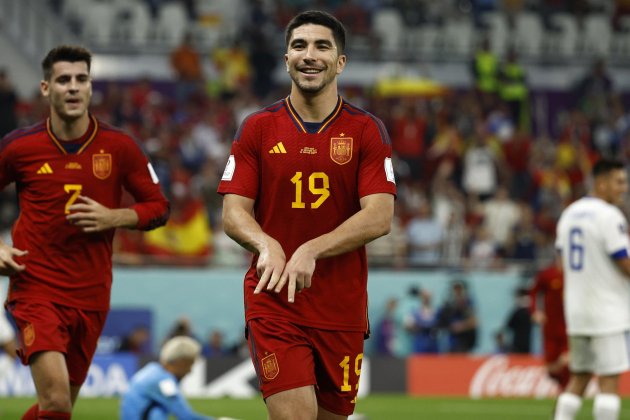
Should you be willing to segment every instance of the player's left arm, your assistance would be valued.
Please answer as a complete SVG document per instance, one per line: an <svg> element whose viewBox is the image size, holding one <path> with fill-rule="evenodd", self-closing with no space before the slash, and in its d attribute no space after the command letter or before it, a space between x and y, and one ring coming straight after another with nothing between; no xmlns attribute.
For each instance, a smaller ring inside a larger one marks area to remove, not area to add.
<svg viewBox="0 0 630 420"><path fill-rule="evenodd" d="M76 203L69 207L70 214L67 216L67 220L73 224L82 228L84 232L89 233L98 232L120 227L129 228L133 228L137 226L139 220L138 215L134 210L127 208L115 209L111 209L88 197L84 196L78 196Z"/></svg>
<svg viewBox="0 0 630 420"><path fill-rule="evenodd" d="M68 221L82 228L85 233L99 232L115 228L125 228L145 230L150 230L165 224L168 218L170 209L168 202L160 190L159 181L150 163L138 146L130 141L131 146L125 149L125 153L120 154L126 159L121 166L124 170L123 179L123 186L134 198L135 204L128 208L108 208L90 197L79 196L76 203L69 207L70 213L67 217Z"/></svg>

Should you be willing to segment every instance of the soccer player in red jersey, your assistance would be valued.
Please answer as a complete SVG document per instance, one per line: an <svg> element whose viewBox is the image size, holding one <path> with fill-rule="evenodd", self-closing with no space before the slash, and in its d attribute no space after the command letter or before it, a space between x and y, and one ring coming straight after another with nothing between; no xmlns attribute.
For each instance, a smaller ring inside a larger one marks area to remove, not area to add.
<svg viewBox="0 0 630 420"><path fill-rule="evenodd" d="M165 224L169 213L169 204L162 194L154 171L138 145L126 134L98 120L88 112L92 89L90 73L91 53L82 47L60 46L51 50L42 62L44 77L39 88L50 104L50 118L30 127L14 131L0 140L0 189L12 182L16 183L21 213L14 226L12 234L13 246L0 242L0 274L11 276L6 305L19 329L19 357L30 367L39 402L28 410L22 419L70 419L73 404L85 379L108 311L112 278L112 242L116 227L148 230ZM135 204L128 208L120 208L123 188L135 198Z"/></svg>
<svg viewBox="0 0 630 420"><path fill-rule="evenodd" d="M568 343L564 313L563 296L563 277L561 269L555 261L536 275L534 284L530 290L531 301L531 311L533 320L542 326L543 344L543 354L549 376L557 382L563 391L569 382L570 374L568 367ZM541 294L543 298L542 311L539 305L538 298Z"/></svg>
<svg viewBox="0 0 630 420"><path fill-rule="evenodd" d="M226 234L255 254L245 278L244 289L248 343L270 419L344 419L354 411L363 354L363 340L369 329L367 314L367 264L364 244L390 231L396 190L391 158L391 143L380 119L348 103L338 95L336 78L345 68L345 29L338 20L324 12L308 11L297 15L287 26L285 64L292 81L290 96L249 116L238 130L218 191L224 195L223 219Z"/></svg>

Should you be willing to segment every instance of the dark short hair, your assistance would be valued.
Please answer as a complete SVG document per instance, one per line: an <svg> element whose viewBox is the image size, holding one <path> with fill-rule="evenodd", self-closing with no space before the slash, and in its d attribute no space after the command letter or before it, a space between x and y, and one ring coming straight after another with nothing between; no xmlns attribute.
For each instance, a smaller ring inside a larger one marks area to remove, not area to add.
<svg viewBox="0 0 630 420"><path fill-rule="evenodd" d="M71 45L61 45L50 50L42 62L42 67L44 80L48 80L51 78L53 65L58 62L64 61L69 62L84 62L87 64L88 72L90 71L92 55L90 51L84 47Z"/></svg>
<svg viewBox="0 0 630 420"><path fill-rule="evenodd" d="M324 26L331 29L339 54L343 54L345 47L346 32L345 28L341 22L329 13L323 11L309 10L296 15L288 24L285 31L285 43L288 48L290 39L295 28L308 24L312 24Z"/></svg>
<svg viewBox="0 0 630 420"><path fill-rule="evenodd" d="M593 167L592 172L593 177L597 177L602 175L606 175L613 171L618 170L623 170L625 167L622 161L611 159L601 159L595 163Z"/></svg>

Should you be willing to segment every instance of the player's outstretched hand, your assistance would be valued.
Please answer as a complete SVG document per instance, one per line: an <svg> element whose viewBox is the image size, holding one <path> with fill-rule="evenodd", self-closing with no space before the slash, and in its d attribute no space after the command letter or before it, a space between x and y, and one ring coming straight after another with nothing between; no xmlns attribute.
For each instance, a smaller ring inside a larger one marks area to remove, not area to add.
<svg viewBox="0 0 630 420"><path fill-rule="evenodd" d="M115 212L92 199L85 196L78 196L77 202L69 207L70 214L67 216L67 220L71 223L82 228L83 232L90 233L103 231L116 227L115 220Z"/></svg>
<svg viewBox="0 0 630 420"><path fill-rule="evenodd" d="M21 250L10 246L0 242L0 275L7 276L26 270L26 266L15 261L15 257L22 257L27 255L28 251Z"/></svg>

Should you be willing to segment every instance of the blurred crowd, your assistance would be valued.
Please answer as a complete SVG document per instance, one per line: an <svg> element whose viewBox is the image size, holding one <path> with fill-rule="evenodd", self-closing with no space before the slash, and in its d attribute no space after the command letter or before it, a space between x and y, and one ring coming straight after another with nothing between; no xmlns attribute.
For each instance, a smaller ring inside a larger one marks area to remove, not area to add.
<svg viewBox="0 0 630 420"><path fill-rule="evenodd" d="M517 51L509 51L504 58L493 56L485 40L471 61L471 77L475 82L469 89L445 90L439 94L383 96L376 94L372 86L342 86L343 98L383 119L392 140L398 192L395 221L391 233L369 245L370 262L376 266L413 267L449 266L479 268L503 267L507 262L541 263L551 257L556 220L561 210L571 201L585 193L590 164L600 155L630 158L630 117L624 97L617 91L603 61L594 62L591 70L574 82L566 107L551 115L549 127L534 127L526 72L519 63ZM240 40L212 50L213 75L205 74L202 54L188 34L168 58L175 80L95 81L91 111L94 115L134 135L146 151L172 204L172 215L167 227L150 232L120 231L117 236L116 259L121 264L159 264L231 266L247 264L248 255L224 234L221 225L221 198L216 192L235 131L247 115L289 94L289 80L279 82L273 78L274 68L282 63L282 51L270 51L259 23ZM7 74L0 71L0 135L15 127L28 125L47 116L48 106L38 93L29 98L16 98ZM356 11L343 12L345 8L360 8L368 14L374 3L349 1L319 2L336 13L354 31L363 24ZM266 15L261 2L251 2L251 21L284 23L302 3L286 1L287 8L277 8L273 19ZM0 193L0 231L8 232L18 210L11 188ZM497 1L474 1L470 3L490 5ZM409 2L392 1L399 8ZM545 1L560 6L566 2Z"/></svg>

